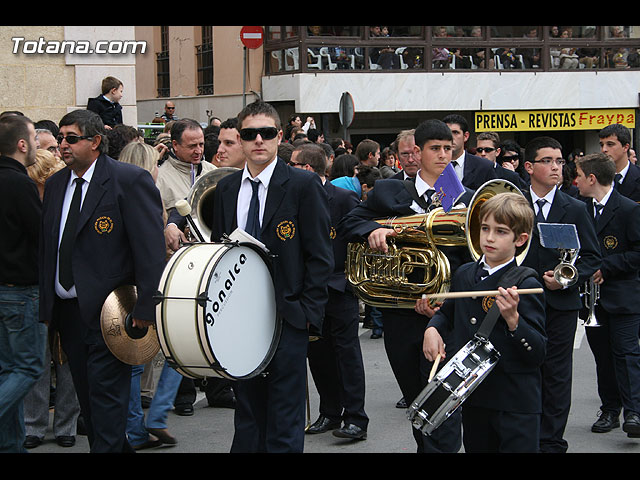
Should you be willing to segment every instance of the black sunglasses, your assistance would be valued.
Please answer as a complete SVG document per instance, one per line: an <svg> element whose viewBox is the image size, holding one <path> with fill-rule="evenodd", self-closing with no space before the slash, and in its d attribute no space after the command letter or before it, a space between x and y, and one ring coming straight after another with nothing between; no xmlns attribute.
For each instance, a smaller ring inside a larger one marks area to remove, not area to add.
<svg viewBox="0 0 640 480"><path fill-rule="evenodd" d="M256 139L259 133L263 140L270 140L275 138L278 134L278 129L274 127L262 127L260 128L242 128L239 133L242 140L247 141L251 141Z"/></svg>
<svg viewBox="0 0 640 480"><path fill-rule="evenodd" d="M76 135L68 135L66 136L60 135L56 137L56 138L59 145L61 144L63 140L66 140L68 144L76 144L78 141L86 139L90 139L94 138L95 135L78 136Z"/></svg>
<svg viewBox="0 0 640 480"><path fill-rule="evenodd" d="M476 150L479 153L487 152L488 153L495 151L497 149L490 147L477 147Z"/></svg>

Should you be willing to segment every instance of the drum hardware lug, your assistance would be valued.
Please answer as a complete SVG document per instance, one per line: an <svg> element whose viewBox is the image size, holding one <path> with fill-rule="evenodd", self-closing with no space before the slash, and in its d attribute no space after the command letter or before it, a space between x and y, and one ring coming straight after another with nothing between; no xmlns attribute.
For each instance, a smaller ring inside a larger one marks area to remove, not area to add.
<svg viewBox="0 0 640 480"><path fill-rule="evenodd" d="M204 308L209 300L209 298L206 293L207 292L201 292L196 298L196 303L200 306Z"/></svg>

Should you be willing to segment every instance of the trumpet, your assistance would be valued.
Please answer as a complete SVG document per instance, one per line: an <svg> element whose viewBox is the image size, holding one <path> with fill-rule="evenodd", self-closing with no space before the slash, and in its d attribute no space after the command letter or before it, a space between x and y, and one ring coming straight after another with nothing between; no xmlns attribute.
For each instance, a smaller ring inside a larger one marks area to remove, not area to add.
<svg viewBox="0 0 640 480"><path fill-rule="evenodd" d="M579 317L585 327L598 327L600 326L595 313L595 307L600 297L600 286L594 282L593 278L590 278L584 285L584 291L580 294L583 298L585 308L580 311ZM580 318L585 317L587 318Z"/></svg>
<svg viewBox="0 0 640 480"><path fill-rule="evenodd" d="M560 263L555 267L553 272L555 280L564 287L568 287L574 285L578 280L578 271L574 264L577 259L579 250L577 249L561 249Z"/></svg>

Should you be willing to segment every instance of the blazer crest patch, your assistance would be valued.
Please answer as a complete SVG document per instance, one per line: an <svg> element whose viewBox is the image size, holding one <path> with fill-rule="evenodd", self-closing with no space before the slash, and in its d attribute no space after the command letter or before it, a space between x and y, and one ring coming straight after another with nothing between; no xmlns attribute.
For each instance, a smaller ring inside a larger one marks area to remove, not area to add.
<svg viewBox="0 0 640 480"><path fill-rule="evenodd" d="M111 233L113 229L114 224L112 219L107 216L102 216L96 219L94 224L94 228L99 235Z"/></svg>
<svg viewBox="0 0 640 480"><path fill-rule="evenodd" d="M618 241L616 237L612 235L611 235L604 237L603 242L605 248L610 249L615 249L618 245Z"/></svg>
<svg viewBox="0 0 640 480"><path fill-rule="evenodd" d="M292 221L286 220L279 223L276 227L276 233L278 237L283 241L289 240L294 238L296 230L295 225Z"/></svg>

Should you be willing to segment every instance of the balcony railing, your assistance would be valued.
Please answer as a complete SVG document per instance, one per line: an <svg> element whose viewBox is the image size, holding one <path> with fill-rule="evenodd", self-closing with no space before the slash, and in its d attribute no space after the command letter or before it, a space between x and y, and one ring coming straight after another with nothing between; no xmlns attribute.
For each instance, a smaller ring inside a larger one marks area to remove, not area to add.
<svg viewBox="0 0 640 480"><path fill-rule="evenodd" d="M572 37L565 32L555 37L552 27L396 27L400 33L396 36L376 36L372 34L373 27L264 27L268 31L265 47L267 74L301 72L368 72L429 71L434 72L527 71L551 71L568 70L579 71L640 69L640 27L569 27ZM323 34L317 30L321 28L338 34Z"/></svg>

